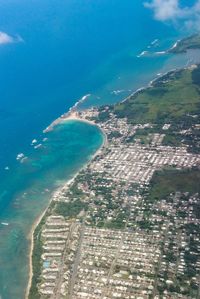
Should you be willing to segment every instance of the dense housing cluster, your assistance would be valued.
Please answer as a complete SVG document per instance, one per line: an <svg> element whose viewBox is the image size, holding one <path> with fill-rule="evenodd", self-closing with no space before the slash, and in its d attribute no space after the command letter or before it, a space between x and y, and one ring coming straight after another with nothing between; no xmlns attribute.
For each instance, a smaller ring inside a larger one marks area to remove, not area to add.
<svg viewBox="0 0 200 299"><path fill-rule="evenodd" d="M116 299L157 299L180 298L185 299L200 298L200 167L199 138L197 132L200 127L199 114L189 114L180 116L179 122L173 121L135 123L130 121L132 116L119 118L111 107L102 107L98 109L91 109L77 113L78 117L84 120L96 122L105 134L105 144L84 170L79 173L74 180L60 189L54 194L52 202L41 224L37 238L42 249L36 257L41 270L34 281L37 297L29 298L54 299ZM180 73L171 73L161 81L154 84L168 84L171 77L179 79ZM123 102L119 108L127 109Z"/></svg>
<svg viewBox="0 0 200 299"><path fill-rule="evenodd" d="M94 298L105 299L124 298L128 299L145 298L160 298L159 296L179 298L196 298L199 288L200 262L199 257L200 249L199 212L197 212L200 202L198 193L194 194L177 192L162 199L152 201L148 194L152 177L156 171L169 165L181 169L191 169L198 166L200 162L199 154L187 153L187 146L171 147L162 144L166 131L170 128L170 124L163 125L161 133L152 132L154 124L130 125L124 119L119 120L111 114L110 119L100 124L108 137L107 142L98 154L91 162L86 169L81 172L71 184L65 186L54 194L52 209L41 230L42 254L42 270L38 287L41 298L66 298L73 299ZM145 144L142 144L137 132L142 130L152 130L147 136ZM82 113L82 117L97 117L97 110Z"/></svg>
<svg viewBox="0 0 200 299"><path fill-rule="evenodd" d="M53 298L61 295L65 296L68 292L70 276L72 272L72 267L74 260L74 256L77 249L77 243L79 238L80 224L76 223L73 221L66 221L63 216L52 215L48 217L44 226L42 230L41 239L43 243L42 266L42 272L41 274L42 282L39 287L40 295L41 293L42 298L46 298L46 296L53 296Z"/></svg>
<svg viewBox="0 0 200 299"><path fill-rule="evenodd" d="M105 172L107 176L117 180L127 180L134 183L143 184L149 184L150 181L155 171L167 165L171 166L182 167L192 167L197 166L200 162L200 155L191 154L187 153L186 148L173 148L168 146L146 147L145 146L120 144L121 145L112 145L107 149L109 150L107 154L102 156L102 158L95 162L91 164L91 170L98 172Z"/></svg>
<svg viewBox="0 0 200 299"><path fill-rule="evenodd" d="M142 293L144 298L148 298L149 295L152 294L154 287L154 281L150 276L155 274L155 267L157 266L160 255L158 245L161 235L153 233L149 234L144 234L141 230L137 230L133 233L129 233L126 229L121 231L116 231L105 229L87 228L85 231L81 249L81 255L76 282L72 298L82 299L83 298L135 298Z"/></svg>

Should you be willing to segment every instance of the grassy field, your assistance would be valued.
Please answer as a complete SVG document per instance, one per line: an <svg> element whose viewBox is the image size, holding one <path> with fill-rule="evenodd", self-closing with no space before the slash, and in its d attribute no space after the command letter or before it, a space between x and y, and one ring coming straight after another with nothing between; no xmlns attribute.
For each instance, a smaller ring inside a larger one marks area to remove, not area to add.
<svg viewBox="0 0 200 299"><path fill-rule="evenodd" d="M196 193L200 193L200 170L193 169L181 170L170 169L168 170L158 171L153 177L150 187L149 198L150 201L160 200L167 197L170 193L174 193L178 191L181 192L189 192L192 194Z"/></svg>
<svg viewBox="0 0 200 299"><path fill-rule="evenodd" d="M86 210L87 208L87 204L82 202L80 199L77 199L72 202L64 203L66 202L61 202L56 205L54 212L55 214L60 215L64 217L72 218L77 216L82 210Z"/></svg>
<svg viewBox="0 0 200 299"><path fill-rule="evenodd" d="M193 80L198 76L193 74L193 70L186 69L175 72L171 72L160 79L154 82L153 86L141 91L127 99L127 101L120 103L114 106L114 112L119 117L127 117L129 122L134 123L160 123L177 122L183 118L187 114L194 114L199 111L200 103L200 89L198 83ZM199 66L195 73L199 72Z"/></svg>

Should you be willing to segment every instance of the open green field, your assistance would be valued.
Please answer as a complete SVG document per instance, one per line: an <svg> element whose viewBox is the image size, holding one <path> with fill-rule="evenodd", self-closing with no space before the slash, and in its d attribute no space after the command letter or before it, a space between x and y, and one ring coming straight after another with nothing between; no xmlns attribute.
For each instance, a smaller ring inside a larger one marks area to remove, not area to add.
<svg viewBox="0 0 200 299"><path fill-rule="evenodd" d="M124 102L114 105L114 113L119 117L127 117L128 121L132 123L159 123L161 124L171 122L177 122L183 119L184 115L198 113L200 106L200 89L199 83L197 80L200 67L195 70L184 69L180 71L171 72L154 82L153 86L139 92L129 98ZM196 76L194 72L197 72Z"/></svg>
<svg viewBox="0 0 200 299"><path fill-rule="evenodd" d="M163 199L170 195L170 193L174 193L178 191L181 192L188 192L192 194L199 193L200 193L200 170L195 169L179 170L174 169L170 169L168 170L158 171L153 177L150 187L149 197L148 197L150 201L154 201Z"/></svg>

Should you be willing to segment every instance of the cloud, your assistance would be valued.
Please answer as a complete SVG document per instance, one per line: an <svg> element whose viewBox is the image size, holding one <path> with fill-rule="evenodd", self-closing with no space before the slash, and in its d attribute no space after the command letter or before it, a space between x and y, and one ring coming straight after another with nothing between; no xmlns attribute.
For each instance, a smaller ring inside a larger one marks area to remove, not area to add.
<svg viewBox="0 0 200 299"><path fill-rule="evenodd" d="M144 2L144 6L148 8L153 10L154 16L155 19L161 21L173 21L171 22L183 21L184 27L188 28L186 29L191 29L200 30L200 0L196 0L196 2L191 6L185 6L181 5L181 0L150 0L152 1Z"/></svg>
<svg viewBox="0 0 200 299"><path fill-rule="evenodd" d="M14 42L13 41L13 37L12 37L5 33L0 31L0 44L6 44Z"/></svg>
<svg viewBox="0 0 200 299"><path fill-rule="evenodd" d="M19 35L13 36L7 34L7 33L0 31L0 45L11 44L11 43L22 42L23 40Z"/></svg>
<svg viewBox="0 0 200 299"><path fill-rule="evenodd" d="M178 0L152 0L154 1L144 3L145 7L152 9L153 9L155 19L163 21L176 18L180 13L179 5Z"/></svg>

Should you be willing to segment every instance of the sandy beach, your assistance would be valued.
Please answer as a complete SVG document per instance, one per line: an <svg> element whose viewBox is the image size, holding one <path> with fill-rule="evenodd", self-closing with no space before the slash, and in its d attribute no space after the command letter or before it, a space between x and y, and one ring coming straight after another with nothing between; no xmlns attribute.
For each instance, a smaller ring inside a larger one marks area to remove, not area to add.
<svg viewBox="0 0 200 299"><path fill-rule="evenodd" d="M51 196L50 202L48 206L42 214L34 223L31 230L29 237L31 241L29 259L29 280L27 288L26 293L25 299L28 299L29 289L30 291L32 277L33 273L32 268L32 256L34 245L34 237L33 239L34 232L37 226L38 225L45 214L51 202L55 196L59 196L59 192L63 190L63 188L69 188L70 185L74 180L81 170L85 168L101 151L103 147L106 147L108 143L107 136L103 129L97 124L94 122L81 117L80 116L78 112L72 109L69 112L65 113L52 122L43 132L44 133L51 132L54 128L54 127L58 125L66 122L72 120L83 122L88 123L86 124L97 126L100 130L101 131L104 138L103 137L103 142L101 146L95 153L91 158L89 162L85 165L74 175L72 179L69 179L66 183L55 190ZM146 89L147 89L152 86L152 85L158 78L153 79L155 80L150 81L148 85L140 88L127 97L121 102L126 102L129 98ZM170 71L169 71L161 75L159 78L160 79L170 72ZM171 71L178 71L175 69Z"/></svg>
<svg viewBox="0 0 200 299"><path fill-rule="evenodd" d="M87 120L87 119L82 118L77 114L79 113L75 111L71 111L69 112L68 112L62 115L55 120L44 130L43 129L43 133L46 133L52 130L53 130L56 125L61 124L67 121L71 120L75 120L85 122L91 125L98 125L96 124L95 123L95 122Z"/></svg>
<svg viewBox="0 0 200 299"><path fill-rule="evenodd" d="M86 123L90 125L97 126L102 133L103 137L104 135L104 140L102 145L92 158L93 160L94 156L98 155L99 151L104 147L106 146L108 141L107 140L107 136L104 130L96 123L94 121L88 120L84 118L80 117L79 113L78 112L74 110L70 110L70 111L62 115L51 123L44 131L43 129L43 133L46 133L51 131L55 128L54 127L58 125L66 122L72 120L78 121ZM126 97L126 99L124 101L128 99ZM145 87L144 88L145 90Z"/></svg>
<svg viewBox="0 0 200 299"><path fill-rule="evenodd" d="M28 240L30 240L30 248L29 253L30 251L29 258L29 277L28 284L25 295L25 299L28 299L29 292L31 285L32 278L33 274L32 261L32 257L34 245L34 232L36 228L39 224L46 212L48 208L48 206L43 213L38 217L32 226L31 230L28 236Z"/></svg>
<svg viewBox="0 0 200 299"><path fill-rule="evenodd" d="M53 130L54 127L59 124L65 122L72 120L84 122L90 125L94 125L97 126L102 133L103 137L103 141L101 146L91 157L90 161L87 163L81 168L75 174L72 178L66 181L66 183L54 191L50 197L50 201L47 207L43 213L38 217L32 226L31 230L28 236L29 241L30 240L29 261L29 278L27 288L26 287L25 299L28 299L29 292L31 287L33 272L32 262L32 258L34 246L34 232L36 228L39 224L44 216L47 210L53 199L59 196L60 192L62 192L64 188L65 190L69 188L81 170L82 170L101 152L102 148L106 147L108 142L106 133L104 131L99 125L94 122L80 117L79 116L77 112L71 112L65 114L65 117L62 116L57 119L48 126L43 132L45 133L49 131Z"/></svg>
<svg viewBox="0 0 200 299"><path fill-rule="evenodd" d="M32 277L33 273L32 268L32 256L34 245L34 237L33 239L34 232L37 226L38 225L45 214L47 210L53 199L54 198L59 195L62 190L68 188L72 184L74 180L81 170L82 170L101 152L102 148L106 147L108 143L107 136L105 132L98 124L94 122L81 117L80 116L78 112L72 109L70 111L62 115L50 124L42 133L46 133L53 130L55 126L66 122L72 120L83 122L84 122L90 125L97 126L102 133L103 137L103 142L101 146L91 157L90 161L87 163L81 168L79 170L76 174L63 185L61 186L52 193L50 201L48 206L42 214L37 219L34 223L32 227L31 231L29 235L29 239L31 240L30 248L29 261L29 280L26 292L25 299L28 299L29 289L30 291ZM158 78L153 79L148 85L138 89L122 101L120 102L124 102L126 101L131 97L144 90L147 89L152 86L155 81L158 80ZM173 69L170 71L168 71L164 73L159 77L159 81L160 80L169 73L179 71L179 69ZM186 67L182 69L186 69L195 68L196 67L195 63L194 65L187 67Z"/></svg>
<svg viewBox="0 0 200 299"><path fill-rule="evenodd" d="M44 216L47 210L53 199L53 197L58 196L59 196L59 194L63 189L64 188L68 188L78 174L80 172L77 172L74 176L74 177L70 179L62 186L55 190L51 196L51 198L50 202L47 207L41 215L37 218L32 226L31 230L28 236L29 241L30 239L29 262L29 276L28 285L26 289L25 298L26 299L28 299L29 292L31 287L33 272L32 261L32 257L34 246L34 232L36 228L39 224Z"/></svg>

